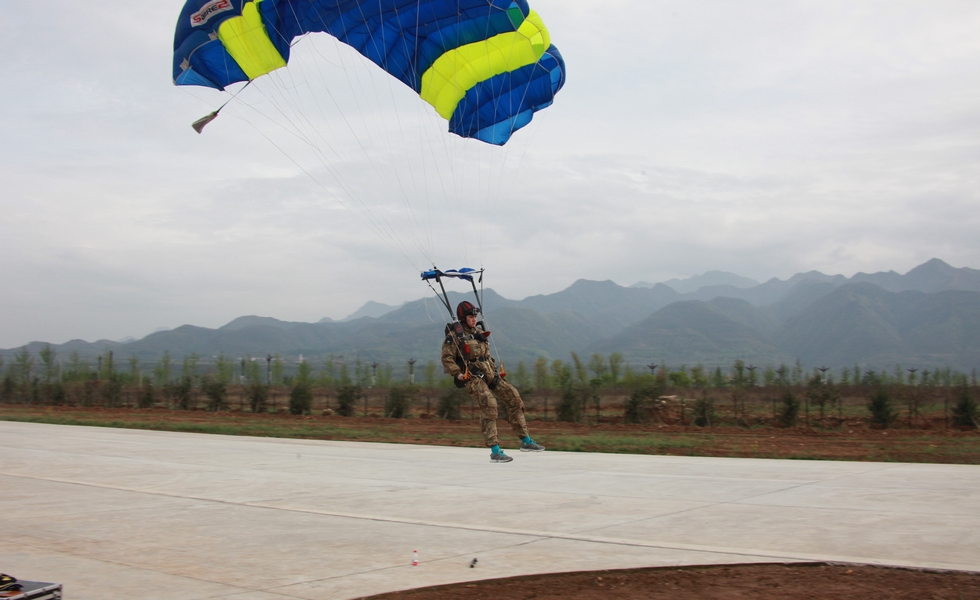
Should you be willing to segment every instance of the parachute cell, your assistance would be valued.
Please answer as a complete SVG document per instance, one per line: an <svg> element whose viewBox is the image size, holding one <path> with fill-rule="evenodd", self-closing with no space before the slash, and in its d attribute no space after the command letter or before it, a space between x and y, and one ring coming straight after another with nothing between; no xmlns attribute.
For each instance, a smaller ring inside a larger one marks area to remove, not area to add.
<svg viewBox="0 0 980 600"><path fill-rule="evenodd" d="M230 84L255 79L287 64L292 41L310 32L326 32L351 47L412 89L449 121L449 130L458 135L502 146L513 132L530 122L533 113L550 105L565 79L565 65L541 18L521 0L191 0L184 7L176 27L173 75L175 84L205 86L222 90Z"/></svg>

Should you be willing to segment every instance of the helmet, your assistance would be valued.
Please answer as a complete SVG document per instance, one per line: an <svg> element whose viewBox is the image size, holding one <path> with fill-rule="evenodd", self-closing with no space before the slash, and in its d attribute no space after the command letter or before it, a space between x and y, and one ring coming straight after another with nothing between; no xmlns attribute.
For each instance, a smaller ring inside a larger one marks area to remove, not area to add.
<svg viewBox="0 0 980 600"><path fill-rule="evenodd" d="M464 301L459 303L456 310L456 314L459 321L463 322L466 316L477 316L481 310L468 301Z"/></svg>

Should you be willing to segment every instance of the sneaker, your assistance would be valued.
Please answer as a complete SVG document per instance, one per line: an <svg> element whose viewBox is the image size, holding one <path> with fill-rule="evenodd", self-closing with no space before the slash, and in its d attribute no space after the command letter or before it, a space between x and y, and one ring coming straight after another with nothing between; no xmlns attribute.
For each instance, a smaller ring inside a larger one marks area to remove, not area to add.
<svg viewBox="0 0 980 600"><path fill-rule="evenodd" d="M502 451L498 453L493 453L491 456L491 462L500 463L504 463L509 462L513 460L513 458L507 455Z"/></svg>
<svg viewBox="0 0 980 600"><path fill-rule="evenodd" d="M545 447L538 444L532 439L526 443L522 442L520 446L520 451L525 452L540 452L545 450Z"/></svg>

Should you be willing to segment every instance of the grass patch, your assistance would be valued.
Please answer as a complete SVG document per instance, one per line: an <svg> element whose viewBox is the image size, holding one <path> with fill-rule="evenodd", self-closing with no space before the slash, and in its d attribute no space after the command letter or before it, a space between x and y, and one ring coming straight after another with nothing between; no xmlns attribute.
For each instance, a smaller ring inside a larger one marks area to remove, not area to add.
<svg viewBox="0 0 980 600"><path fill-rule="evenodd" d="M707 441L700 437L688 436L668 436L660 434L651 434L643 436L629 435L618 435L610 433L596 433L591 435L573 436L563 435L549 436L547 448L558 451L622 453L623 454L660 454L670 450L691 450L704 445Z"/></svg>

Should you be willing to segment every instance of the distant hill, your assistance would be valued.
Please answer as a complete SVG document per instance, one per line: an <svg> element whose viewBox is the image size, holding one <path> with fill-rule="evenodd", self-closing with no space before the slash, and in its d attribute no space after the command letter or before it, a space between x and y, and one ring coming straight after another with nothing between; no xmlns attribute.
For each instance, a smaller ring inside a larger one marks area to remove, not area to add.
<svg viewBox="0 0 980 600"><path fill-rule="evenodd" d="M378 318L397 309L398 306L384 304L372 301L368 301L356 311L342 320L349 321L364 317Z"/></svg>
<svg viewBox="0 0 980 600"><path fill-rule="evenodd" d="M846 277L812 271L743 288L744 278L717 271L684 281L715 282L684 294L662 283L646 287L622 287L610 281L579 280L560 292L512 301L487 288L483 300L495 350L508 362L534 360L539 356L567 359L570 351L582 354L620 352L635 365L665 360L669 364L727 365L737 358L760 365L794 362L798 357L805 365L891 367L897 364L921 367L949 366L966 371L980 366L980 270L955 268L935 258L902 275L892 271ZM400 363L410 357L423 361L436 360L449 311L431 295L395 307L370 301L342 321L322 320L317 323L290 322L255 315L239 317L217 329L185 325L127 342L76 340L52 347L65 359L73 352L90 359L106 351L151 362L168 350L175 359L193 353L205 358L223 353L230 357L278 355L314 357L331 355ZM462 299L473 300L472 293L449 292L451 309ZM36 354L45 344L34 341L26 349ZM7 357L20 349L0 350Z"/></svg>
<svg viewBox="0 0 980 600"><path fill-rule="evenodd" d="M594 350L602 353L621 352L626 359L634 364L650 361L657 363L664 361L675 367L681 364L729 364L737 359L763 364L789 361L791 357L780 350L767 332L774 329L776 323L763 311L742 300L718 298L708 302L689 300L674 303L658 311L643 321L612 337L595 344Z"/></svg>
<svg viewBox="0 0 980 600"><path fill-rule="evenodd" d="M717 286L729 286L740 289L749 288L759 285L758 281L732 273L715 270L703 274L681 279L673 279L657 284L642 282L635 283L631 287L651 288L657 285L665 285L682 294L693 292L704 287Z"/></svg>

